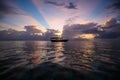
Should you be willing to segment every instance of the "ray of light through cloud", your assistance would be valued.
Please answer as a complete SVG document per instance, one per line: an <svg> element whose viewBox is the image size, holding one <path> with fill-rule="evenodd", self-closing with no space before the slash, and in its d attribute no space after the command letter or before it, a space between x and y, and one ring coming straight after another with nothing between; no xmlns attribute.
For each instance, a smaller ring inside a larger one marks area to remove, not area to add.
<svg viewBox="0 0 120 80"><path fill-rule="evenodd" d="M50 28L49 24L47 23L45 19L42 15L38 10L34 4L33 4L31 0L25 0L24 2L20 0L17 0L13 2L18 5L22 10L27 11L25 12L29 14L36 19L41 25L47 28ZM26 6L26 4L27 4L27 5Z"/></svg>
<svg viewBox="0 0 120 80"><path fill-rule="evenodd" d="M6 14L5 15L0 21L5 23L8 24L15 26L20 26L15 29L19 28L17 29L23 30L25 25L35 25L42 29L49 28L58 30L62 30L64 26L64 25L69 24L66 22L70 19L72 19L74 20L71 20L71 24L85 24L91 22L95 22L101 24L106 20L109 18L116 17L116 14L112 13L113 14L107 14L107 11L105 9L106 6L114 2L114 0L107 1L103 0L24 0L26 1L20 0L5 0L7 1L1 0L5 3L3 4L7 3L8 7L12 5L13 9L15 9L14 11L17 11L17 14L11 13L12 12L11 10L10 13ZM4 12L6 11L5 9ZM5 4L4 6L6 6ZM74 19L72 18L74 17Z"/></svg>
<svg viewBox="0 0 120 80"><path fill-rule="evenodd" d="M20 30L18 31L24 30L24 26L29 25L35 25L39 27L37 28L39 28L44 31L45 31L45 27L43 25L42 26L38 20L25 11L19 8L19 6L12 4L12 7L13 5L19 14L9 14L5 15L5 17L1 19L0 18L0 22L8 24L12 26L15 26L11 28L18 30ZM4 27L6 27L10 28L9 27L8 25L6 26Z"/></svg>
<svg viewBox="0 0 120 80"><path fill-rule="evenodd" d="M59 29L63 29L62 28L66 23L65 24L66 20L67 20L72 17L74 16L78 16L79 17L76 22L77 24L77 22L79 23L81 22L79 21L84 22L80 20L84 20L85 23L86 19L85 21L87 15L90 15L87 13L90 13L91 9L92 9L96 6L93 6L99 2L97 1L96 1L89 3L86 4L87 1L81 0L74 0L76 1L72 0L71 1L67 0L61 0L65 2L64 3L68 4L70 2L74 3L77 7L77 9L73 10L75 9L68 9L64 6L68 6L66 5L63 6L59 5L57 7L56 3L57 4L60 2L56 0L52 0L51 3L49 2L49 4L46 4L45 1L50 1L51 0L33 0L33 2L41 13L45 16L45 18L52 28L57 29L55 28ZM86 8L86 10L83 9Z"/></svg>

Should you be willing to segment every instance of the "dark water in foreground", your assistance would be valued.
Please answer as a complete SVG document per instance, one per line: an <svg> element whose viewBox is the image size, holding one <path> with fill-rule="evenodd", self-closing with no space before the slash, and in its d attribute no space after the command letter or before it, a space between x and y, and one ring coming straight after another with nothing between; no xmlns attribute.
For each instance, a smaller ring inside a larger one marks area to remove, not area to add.
<svg viewBox="0 0 120 80"><path fill-rule="evenodd" d="M119 40L86 40L82 41L69 41L65 43L60 42L56 42L38 41L1 41L0 44L0 80L120 80L120 45Z"/></svg>

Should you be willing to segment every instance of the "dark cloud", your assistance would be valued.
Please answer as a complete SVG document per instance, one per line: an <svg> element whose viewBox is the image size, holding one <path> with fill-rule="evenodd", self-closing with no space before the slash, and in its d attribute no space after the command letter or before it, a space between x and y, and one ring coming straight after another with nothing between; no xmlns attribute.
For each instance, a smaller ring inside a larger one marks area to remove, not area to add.
<svg viewBox="0 0 120 80"><path fill-rule="evenodd" d="M47 31L43 33L40 29L37 28L37 26L31 25L27 26L24 26L24 27L26 31L19 31L12 29L4 30L0 30L0 40L51 40L49 39L57 34L55 33L59 33L59 31L57 30L51 29L47 29Z"/></svg>
<svg viewBox="0 0 120 80"><path fill-rule="evenodd" d="M14 13L12 5L11 7L8 2L10 0L1 0L0 3L0 17L5 17L3 16L10 13Z"/></svg>
<svg viewBox="0 0 120 80"><path fill-rule="evenodd" d="M109 38L107 39L112 38L116 38L120 37L120 22L119 24L115 18L110 18L112 19L107 20L104 25L103 27L104 31L99 33L101 35L98 37L103 38Z"/></svg>
<svg viewBox="0 0 120 80"><path fill-rule="evenodd" d="M85 24L75 24L69 25L65 25L63 29L63 37L70 38L68 39L72 39L77 35L83 34L88 32L85 31L92 30L93 30L97 24L98 23L89 23Z"/></svg>
<svg viewBox="0 0 120 80"><path fill-rule="evenodd" d="M20 11L20 10L13 5L11 1L10 3L10 0L0 0L0 18L4 18L7 14L14 14L27 15L25 13L21 12Z"/></svg>
<svg viewBox="0 0 120 80"><path fill-rule="evenodd" d="M66 6L66 8L71 9L77 9L75 4L71 2L70 2L68 6Z"/></svg>
<svg viewBox="0 0 120 80"><path fill-rule="evenodd" d="M70 4L66 5L65 2L66 1L50 1L46 0L45 2L46 4L50 4L56 6L63 6L68 9L78 9L76 8L77 4L76 6L73 2L66 2Z"/></svg>
<svg viewBox="0 0 120 80"><path fill-rule="evenodd" d="M111 10L116 11L120 13L120 0L116 0L114 3L106 7L109 9L113 9Z"/></svg>
<svg viewBox="0 0 120 80"><path fill-rule="evenodd" d="M55 34L60 32L57 30L51 29L47 29L47 30L44 34L45 40L50 40L51 37L55 36L57 35Z"/></svg>
<svg viewBox="0 0 120 80"><path fill-rule="evenodd" d="M51 4L57 6L63 6L65 4L63 3L56 2L50 1L45 1L46 4Z"/></svg>
<svg viewBox="0 0 120 80"><path fill-rule="evenodd" d="M115 18L111 18L109 19L105 22L104 27L109 27L117 24L117 20Z"/></svg>
<svg viewBox="0 0 120 80"><path fill-rule="evenodd" d="M120 36L120 26L119 28L120 24L119 23L119 26L116 25L116 26L108 28L105 28L105 31L101 33L100 34L99 38L105 38L109 39L110 38L114 39L115 38L119 38Z"/></svg>
<svg viewBox="0 0 120 80"><path fill-rule="evenodd" d="M90 34L99 35L98 38L102 38L111 39L109 38L113 39L118 38L120 37L120 23L114 18L110 18L112 19L108 19L107 22L106 20L104 25L96 25L98 24L93 22L91 23L83 24L79 24L65 25L63 29L63 37L71 39L76 39L76 37L78 37L77 40L78 39L80 35L85 34Z"/></svg>
<svg viewBox="0 0 120 80"><path fill-rule="evenodd" d="M38 33L42 33L42 31L38 29L37 28L37 27L33 25L31 25L23 27L27 30L25 31L32 34Z"/></svg>

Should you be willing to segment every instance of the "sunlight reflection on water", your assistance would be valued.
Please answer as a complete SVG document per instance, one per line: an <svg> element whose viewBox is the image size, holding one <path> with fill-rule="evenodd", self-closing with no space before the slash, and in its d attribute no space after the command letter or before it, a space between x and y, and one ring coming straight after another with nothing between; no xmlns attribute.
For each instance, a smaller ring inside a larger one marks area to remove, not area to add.
<svg viewBox="0 0 120 80"><path fill-rule="evenodd" d="M117 41L105 40L95 40L97 41L91 40L85 40L83 41L70 41L66 43L62 42L58 42L40 41L1 41L0 44L1 48L0 46L0 75L6 74L13 69L17 68L18 67L23 67L27 69L32 69L36 67L40 64L44 62L51 62L59 64L62 66L77 70L82 72L93 71L91 72L108 73L105 71L107 68L107 71L119 71L120 57L120 45L117 44ZM22 70L24 71L20 73L24 73L25 70Z"/></svg>

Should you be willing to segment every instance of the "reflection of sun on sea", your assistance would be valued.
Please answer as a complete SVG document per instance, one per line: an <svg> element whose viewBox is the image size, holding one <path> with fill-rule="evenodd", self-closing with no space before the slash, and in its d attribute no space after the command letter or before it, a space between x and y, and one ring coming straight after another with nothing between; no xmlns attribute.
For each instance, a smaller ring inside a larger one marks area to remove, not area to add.
<svg viewBox="0 0 120 80"><path fill-rule="evenodd" d="M59 42L54 44L56 54L55 52L55 58L54 62L57 63L64 60L65 59L64 55L62 51L64 51L63 43Z"/></svg>

